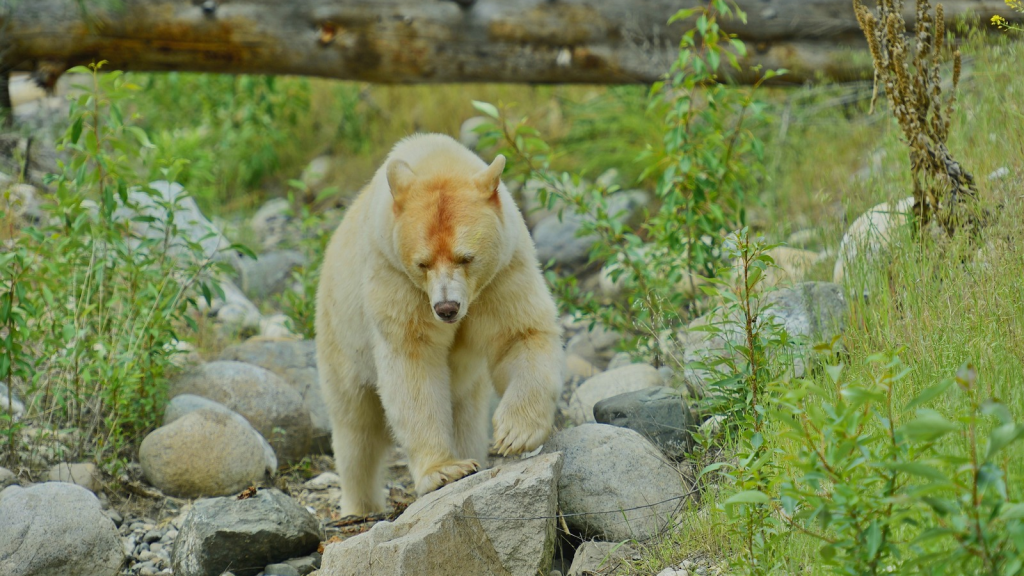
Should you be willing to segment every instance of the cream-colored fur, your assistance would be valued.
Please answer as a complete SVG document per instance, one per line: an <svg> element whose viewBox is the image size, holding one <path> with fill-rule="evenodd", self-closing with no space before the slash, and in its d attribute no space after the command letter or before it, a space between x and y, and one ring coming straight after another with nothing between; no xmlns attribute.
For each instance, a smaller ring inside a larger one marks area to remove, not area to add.
<svg viewBox="0 0 1024 576"><path fill-rule="evenodd" d="M365 514L383 510L382 457L394 439L405 448L418 494L424 494L477 470L488 453L487 420L490 386L503 396L493 418L495 448L502 454L522 453L540 447L551 431L564 362L556 308L544 281L526 225L513 200L499 179L505 160L500 156L489 166L450 137L432 134L411 136L397 144L382 167L351 206L326 250L317 298L317 355L321 386L332 417L334 454L342 485L342 511L346 514Z"/></svg>

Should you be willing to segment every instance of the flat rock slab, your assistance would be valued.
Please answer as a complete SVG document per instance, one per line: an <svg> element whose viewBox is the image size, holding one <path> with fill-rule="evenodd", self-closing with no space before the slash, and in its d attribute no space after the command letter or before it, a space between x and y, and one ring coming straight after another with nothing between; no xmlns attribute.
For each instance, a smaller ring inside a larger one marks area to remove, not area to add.
<svg viewBox="0 0 1024 576"><path fill-rule="evenodd" d="M498 576L548 574L553 556L556 535L557 487L562 465L562 454L553 453L506 464L480 472L426 495L415 502L394 522L379 522L366 533L326 547L320 576L447 576L453 574L493 575Z"/></svg>

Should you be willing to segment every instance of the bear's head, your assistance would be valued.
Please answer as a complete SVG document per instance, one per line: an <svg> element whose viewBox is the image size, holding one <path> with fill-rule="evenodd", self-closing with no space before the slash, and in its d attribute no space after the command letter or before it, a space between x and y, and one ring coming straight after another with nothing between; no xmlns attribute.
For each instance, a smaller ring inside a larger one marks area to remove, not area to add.
<svg viewBox="0 0 1024 576"><path fill-rule="evenodd" d="M503 221L501 201L499 195L500 177L505 165L505 158L499 154L489 166L475 173L462 173L458 170L430 170L421 175L414 172L407 162L397 159L390 161L386 169L387 180L393 197L393 210L395 218L394 237L396 251L409 278L427 294L434 317L441 322L454 323L464 318L473 299L498 271L503 247Z"/></svg>

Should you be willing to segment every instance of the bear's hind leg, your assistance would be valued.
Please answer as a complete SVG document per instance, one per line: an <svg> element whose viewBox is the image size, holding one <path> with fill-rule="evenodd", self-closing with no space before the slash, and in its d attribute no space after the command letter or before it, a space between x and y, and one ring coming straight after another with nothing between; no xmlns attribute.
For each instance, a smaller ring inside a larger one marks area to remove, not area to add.
<svg viewBox="0 0 1024 576"><path fill-rule="evenodd" d="M334 410L332 443L337 470L341 480L342 495L341 500L341 514L346 515L365 515L384 511L385 503L382 478L383 458L392 442L387 427L383 408L376 392L370 386L347 390L340 400L343 410Z"/></svg>

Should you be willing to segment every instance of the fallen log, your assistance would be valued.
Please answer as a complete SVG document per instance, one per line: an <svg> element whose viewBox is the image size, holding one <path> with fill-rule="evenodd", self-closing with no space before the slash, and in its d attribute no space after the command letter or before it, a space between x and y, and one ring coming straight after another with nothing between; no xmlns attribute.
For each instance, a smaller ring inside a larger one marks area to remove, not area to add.
<svg viewBox="0 0 1024 576"><path fill-rule="evenodd" d="M0 0L0 69L33 72L40 83L49 86L66 68L102 59L109 61L109 68L146 71L184 71L303 75L386 83L475 82L558 83L649 83L658 79L674 59L685 24L666 25L667 18L678 9L698 5L698 0L494 0L426 1L404 0L57 0ZM783 81L799 83L819 76L840 81L866 77L872 70L850 0L738 0L748 19L723 22L723 27L748 42L749 53L744 63L791 70ZM971 12L986 20L996 13L1012 21L1020 17L1000 0L952 0L944 3L950 30L956 18ZM907 2L907 24L913 26L913 2ZM750 72L737 80L750 81Z"/></svg>

